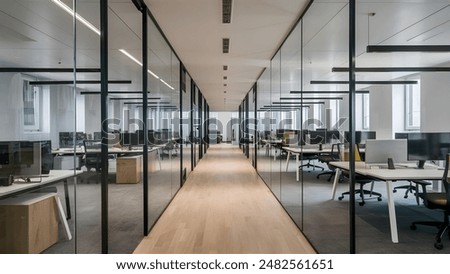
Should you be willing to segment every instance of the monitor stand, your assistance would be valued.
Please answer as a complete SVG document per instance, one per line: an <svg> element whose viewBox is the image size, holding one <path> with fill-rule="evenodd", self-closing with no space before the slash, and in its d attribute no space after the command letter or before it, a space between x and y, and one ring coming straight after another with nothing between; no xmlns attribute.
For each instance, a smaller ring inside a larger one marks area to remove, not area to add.
<svg viewBox="0 0 450 274"><path fill-rule="evenodd" d="M417 169L423 169L426 161L424 160L419 160L418 163L417 167L419 168Z"/></svg>

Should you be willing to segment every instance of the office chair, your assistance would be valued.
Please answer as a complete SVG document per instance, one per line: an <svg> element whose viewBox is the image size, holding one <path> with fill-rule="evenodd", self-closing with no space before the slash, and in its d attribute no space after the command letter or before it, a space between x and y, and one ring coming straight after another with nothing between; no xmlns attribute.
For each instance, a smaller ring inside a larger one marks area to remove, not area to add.
<svg viewBox="0 0 450 274"><path fill-rule="evenodd" d="M331 181L331 180L335 174L335 169L333 166L329 165L330 162L335 161L339 161L339 155L337 147L338 144L334 143L336 144L332 144L331 151L332 152L326 153L322 153L318 155L318 160L323 163L327 164L327 165L329 169L330 170L319 173L316 177L318 179L323 175L329 175L329 177L326 181Z"/></svg>
<svg viewBox="0 0 450 274"><path fill-rule="evenodd" d="M394 186L393 192L396 193L398 189L405 189L405 191L404 198L407 199L409 194L407 193L414 193L414 196L415 194L417 204L420 205L419 197L418 193L419 189L419 185L430 185L431 183L424 181L420 181L414 180L416 181L409 181L409 184L407 185L403 185L395 187Z"/></svg>
<svg viewBox="0 0 450 274"><path fill-rule="evenodd" d="M412 223L410 227L413 231L417 229L416 225L421 225L434 226L438 228L438 232L435 237L434 247L440 250L443 248L442 239L445 233L445 232L449 232L450 237L450 226L449 222L450 208L450 189L448 177L449 164L450 160L450 154L447 154L442 182L445 192L433 193L429 193L426 188L426 184L422 184L422 181L413 181L422 186L422 192L418 194L420 198L422 198L424 205L428 208L434 210L441 210L444 214L444 218L442 222L430 221L417 221Z"/></svg>
<svg viewBox="0 0 450 274"><path fill-rule="evenodd" d="M362 206L365 204L365 200L375 198L379 201L383 200L381 199L382 195L380 193L373 191L374 184L374 180L363 175L355 174L355 182L359 184L359 189L355 190L355 194L359 194L361 201L358 205ZM341 161L349 161L349 151L347 143L342 143L337 145L340 158ZM358 144L355 144L355 161L361 161L361 155L359 151L359 147ZM341 201L344 197L344 195L348 195L351 193L348 191L343 193L337 198ZM364 190L364 185L371 183L371 190ZM349 178L349 172L342 172L342 175L347 178ZM369 195L369 198L366 198L366 195Z"/></svg>
<svg viewBox="0 0 450 274"><path fill-rule="evenodd" d="M97 182L98 184L101 174L101 152L100 154L101 146L101 140L84 140L83 142L85 155L84 158L84 164L87 170L87 171L91 171L91 169L95 169L96 174L98 175Z"/></svg>

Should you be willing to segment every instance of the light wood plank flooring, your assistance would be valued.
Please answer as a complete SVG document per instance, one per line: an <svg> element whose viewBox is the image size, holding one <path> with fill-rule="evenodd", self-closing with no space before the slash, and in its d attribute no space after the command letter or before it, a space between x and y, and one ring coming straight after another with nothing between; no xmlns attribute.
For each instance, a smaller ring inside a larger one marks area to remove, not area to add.
<svg viewBox="0 0 450 274"><path fill-rule="evenodd" d="M144 238L133 253L155 253L160 254L175 253L180 254L217 253L232 254L243 253L250 254L255 253L294 254L316 253L311 246L258 175L247 159L237 147L227 144L211 145L206 156L202 159L185 184L160 218L148 236Z"/></svg>

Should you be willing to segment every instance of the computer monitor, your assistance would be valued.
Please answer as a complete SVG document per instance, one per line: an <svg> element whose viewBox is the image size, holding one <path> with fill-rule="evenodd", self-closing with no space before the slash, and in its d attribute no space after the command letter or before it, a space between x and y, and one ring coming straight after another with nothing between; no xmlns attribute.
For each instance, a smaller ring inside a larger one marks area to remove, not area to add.
<svg viewBox="0 0 450 274"><path fill-rule="evenodd" d="M73 137L74 132L59 132L59 144L60 148L71 148L74 146ZM75 135L76 140L75 142L76 146L82 146L83 144L83 142L86 138L86 134L83 132L76 132Z"/></svg>
<svg viewBox="0 0 450 274"><path fill-rule="evenodd" d="M355 144L363 144L363 146L366 142L366 140L372 139L376 139L376 132L374 131L355 131ZM350 132L346 130L344 134L345 142L349 142L350 138Z"/></svg>
<svg viewBox="0 0 450 274"><path fill-rule="evenodd" d="M309 144L325 144L326 142L327 133L326 130L319 130L317 131L309 131Z"/></svg>
<svg viewBox="0 0 450 274"><path fill-rule="evenodd" d="M20 177L38 176L42 174L41 153L41 141L32 142L34 141L19 141L19 148L18 159L14 160L17 166L16 171L13 175Z"/></svg>
<svg viewBox="0 0 450 274"><path fill-rule="evenodd" d="M54 169L53 168L53 160L51 140L44 140L44 141L40 141L41 147L41 170L42 174L49 174L50 170Z"/></svg>
<svg viewBox="0 0 450 274"><path fill-rule="evenodd" d="M326 139L327 143L339 143L340 141L340 132L337 130L328 130L326 133Z"/></svg>
<svg viewBox="0 0 450 274"><path fill-rule="evenodd" d="M403 163L407 161L408 150L407 149L407 140L403 139L396 140L366 140L365 153L365 164L387 164L388 158L392 159L394 163Z"/></svg>
<svg viewBox="0 0 450 274"><path fill-rule="evenodd" d="M425 161L430 160L445 160L448 153L450 153L450 132L433 132L431 133L408 133L407 139L408 145L408 160L415 161L419 161L419 168L423 168Z"/></svg>
<svg viewBox="0 0 450 274"><path fill-rule="evenodd" d="M4 177L12 175L14 176L21 177L38 176L42 174L42 157L41 144L39 141L35 142L31 141L8 141L4 142L0 142L0 176ZM51 144L49 149L51 154Z"/></svg>

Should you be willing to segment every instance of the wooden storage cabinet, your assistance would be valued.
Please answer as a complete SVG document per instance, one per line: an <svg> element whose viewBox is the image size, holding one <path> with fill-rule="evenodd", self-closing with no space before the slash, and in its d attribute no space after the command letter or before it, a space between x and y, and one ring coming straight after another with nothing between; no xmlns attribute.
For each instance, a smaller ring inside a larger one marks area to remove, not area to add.
<svg viewBox="0 0 450 274"><path fill-rule="evenodd" d="M55 193L41 193L31 194L33 193L11 198L0 201L0 253L5 254L13 254L40 253L58 241L58 216L57 207L55 199Z"/></svg>
<svg viewBox="0 0 450 274"><path fill-rule="evenodd" d="M121 184L135 184L141 182L142 166L142 156L130 156L126 157L121 157L117 158L116 165L116 183Z"/></svg>

